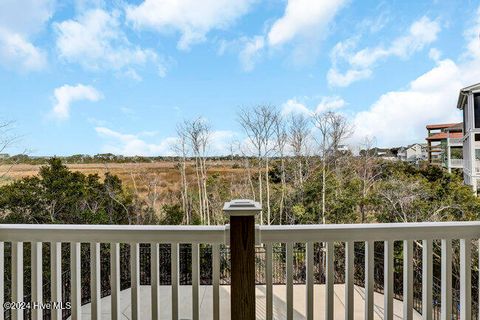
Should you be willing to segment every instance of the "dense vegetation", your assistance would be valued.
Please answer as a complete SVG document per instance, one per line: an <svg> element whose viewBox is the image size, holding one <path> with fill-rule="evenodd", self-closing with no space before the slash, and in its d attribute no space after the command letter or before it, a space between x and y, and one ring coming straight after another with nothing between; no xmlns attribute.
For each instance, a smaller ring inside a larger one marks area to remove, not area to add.
<svg viewBox="0 0 480 320"><path fill-rule="evenodd" d="M366 138L357 153L350 151L344 144L354 131L346 118L340 114L328 111L323 113L283 115L275 106L261 105L239 110L237 119L244 132L245 140L231 143L229 156L212 157L208 151L212 145L213 133L207 121L201 117L184 121L177 126L177 137L171 147L176 157L127 157L110 154L80 155L58 158L31 158L25 155L2 158L2 164L49 162L40 169L37 176L25 177L0 187L0 219L4 222L42 223L137 224L153 223L176 224L222 224L226 222L221 210L224 202L236 198L253 199L261 203L263 208L258 222L264 224L401 222L461 220L477 220L480 210L480 202L469 187L464 185L460 172L448 173L440 168L420 163L413 164L379 158L374 139ZM93 163L132 162L139 163L168 161L170 179L150 168L142 174L129 173L132 183L127 185L117 175L107 172L104 177L69 170L65 163ZM3 143L2 151L9 143Z"/></svg>
<svg viewBox="0 0 480 320"><path fill-rule="evenodd" d="M459 172L450 174L440 168L425 165L417 166L402 162L393 162L371 157L365 163L365 158L344 154L339 156L335 166L329 166L326 172L325 223L397 222L463 220L477 220L480 212L480 202L468 186L464 186ZM0 187L0 222L5 223L66 223L89 224L178 224L185 223L185 214L182 209L180 191L171 191L176 195L157 212L132 190L124 186L118 177L108 173L103 177L70 171L58 158L51 158L46 166L41 167L38 176L26 177L4 186ZM322 173L319 159L312 158L304 160L313 168L300 185L294 175L294 159L289 159L286 166L285 189L283 191L279 160L273 160L268 174L272 207L272 224L322 223ZM224 223L220 209L223 202L235 197L250 197L254 196L241 180L234 181L216 174L207 178L207 194L214 223ZM190 223L200 223L200 218L192 205L193 218ZM192 188L190 196L193 204L197 201L197 190ZM257 177L252 173L251 181L252 187L256 188ZM232 162L232 166L239 166L238 162Z"/></svg>

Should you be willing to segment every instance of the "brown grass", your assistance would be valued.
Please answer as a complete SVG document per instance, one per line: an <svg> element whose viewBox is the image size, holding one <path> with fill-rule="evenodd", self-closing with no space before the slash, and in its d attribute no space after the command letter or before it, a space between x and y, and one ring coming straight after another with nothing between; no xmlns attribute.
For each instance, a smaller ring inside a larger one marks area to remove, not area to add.
<svg viewBox="0 0 480 320"><path fill-rule="evenodd" d="M107 172L117 175L122 181L126 187L136 193L142 198L147 200L155 184L158 197L156 209L164 203L172 203L180 189L180 174L175 162L163 162L143 163L111 163L105 164L101 163L85 164L67 164L68 168L73 171L78 171L85 174L98 174L102 179ZM38 174L41 165L18 164L13 166L5 165L0 165L0 176L4 175L0 181L0 185L29 176L34 176ZM239 181L244 173L243 168L233 168L234 161L211 161L208 165L208 173L213 174L218 173L224 178ZM196 185L196 179L194 163L190 162L187 166L187 178L192 187Z"/></svg>

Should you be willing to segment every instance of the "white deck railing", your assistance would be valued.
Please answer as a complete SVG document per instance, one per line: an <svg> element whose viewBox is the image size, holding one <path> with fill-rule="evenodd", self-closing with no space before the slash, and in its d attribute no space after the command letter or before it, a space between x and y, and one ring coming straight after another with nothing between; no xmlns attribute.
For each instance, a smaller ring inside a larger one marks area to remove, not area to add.
<svg viewBox="0 0 480 320"><path fill-rule="evenodd" d="M322 243L326 254L326 272L325 319L334 319L334 245L345 245L345 319L354 319L354 242L365 242L365 319L373 319L374 267L374 241L384 242L384 319L393 319L393 246L395 241L401 241L403 245L404 262L403 275L404 319L413 319L413 241L422 241L422 294L424 319L432 319L433 240L441 240L441 309L442 319L452 319L452 240L460 240L460 319L471 319L472 310L471 287L472 253L472 240L480 239L480 222L450 222L442 223L357 224L345 225L317 225L261 226L258 240L266 247L266 319L273 319L272 246L277 243L286 243L286 289L287 319L293 319L293 244L306 243L306 319L314 319L314 243ZM11 242L12 301L22 301L24 284L23 243L31 242L31 301L62 301L61 290L61 243L70 243L72 319L81 319L80 245L87 242L90 246L91 294L92 319L100 319L100 244L110 244L111 313L113 319L118 319L120 310L120 244L130 244L131 286L132 319L139 319L139 260L139 244L146 243L151 244L152 303L151 307L152 319L159 319L159 308L168 308L159 304L159 244L171 244L171 301L172 319L179 319L179 258L178 249L180 244L192 244L192 319L199 320L199 278L199 244L212 244L213 319L217 320L221 318L219 302L220 268L220 245L225 243L227 229L223 226L208 227L198 226L127 226L71 225L0 225L0 274L4 274L4 242ZM50 243L52 297L42 297L42 243ZM13 319L23 319L22 310L12 310ZM34 310L32 319L42 319L42 310ZM62 319L61 310L53 310L52 319ZM2 293L4 283L0 280L0 293ZM0 301L3 305L4 296L0 294Z"/></svg>

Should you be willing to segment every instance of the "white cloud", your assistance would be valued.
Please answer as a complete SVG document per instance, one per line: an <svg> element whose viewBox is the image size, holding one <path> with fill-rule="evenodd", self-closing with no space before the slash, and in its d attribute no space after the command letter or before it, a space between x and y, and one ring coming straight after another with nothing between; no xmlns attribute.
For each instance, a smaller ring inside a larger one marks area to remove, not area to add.
<svg viewBox="0 0 480 320"><path fill-rule="evenodd" d="M311 115L312 111L304 104L298 101L294 98L295 99L290 99L285 102L282 106L282 112L281 110L282 115L286 115L294 113L294 114L298 114Z"/></svg>
<svg viewBox="0 0 480 320"><path fill-rule="evenodd" d="M18 67L23 71L37 71L43 69L47 61L45 52L35 46L20 34L12 33L0 29L0 63L8 68L14 67Z"/></svg>
<svg viewBox="0 0 480 320"><path fill-rule="evenodd" d="M109 142L103 147L103 151L118 154L129 156L142 155L150 156L153 155L172 155L171 148L171 144L175 142L175 138L166 138L158 144L154 144L148 143L141 139L140 139L138 135L121 133L105 127L96 127L95 130L100 136L109 140Z"/></svg>
<svg viewBox="0 0 480 320"><path fill-rule="evenodd" d="M299 37L311 37L322 33L327 25L334 17L339 10L346 2L345 0L327 0L323 1L317 0L288 0L284 15L279 19L275 21L268 33L268 43L272 46L282 45Z"/></svg>
<svg viewBox="0 0 480 320"><path fill-rule="evenodd" d="M332 111L340 109L344 107L346 103L341 97L335 96L328 96L326 97L322 97L320 101L314 108L310 108L305 104L301 102L294 98L288 100L282 105L282 109L281 114L286 115L293 113L297 113L303 114L308 116L317 113L321 113L327 111Z"/></svg>
<svg viewBox="0 0 480 320"><path fill-rule="evenodd" d="M127 6L126 11L127 20L131 22L136 29L149 29L158 31L164 33L174 31L180 32L181 36L177 47L184 50L189 48L192 44L204 41L207 33L214 29L224 29L233 23L240 17L247 13L254 1L252 0L208 0L204 1L188 0L165 0L161 1L151 0L146 0L137 6Z"/></svg>
<svg viewBox="0 0 480 320"><path fill-rule="evenodd" d="M53 15L55 0L5 0L0 2L0 64L8 68L18 68L23 71L38 71L45 67L47 60L45 52L33 44L32 40L44 27L46 23Z"/></svg>
<svg viewBox="0 0 480 320"><path fill-rule="evenodd" d="M56 46L58 50L60 57L69 62L79 63L84 67L88 69L98 70L103 69L119 71L135 80L141 79L135 69L137 67L146 65L150 63L156 66L160 76L165 76L165 67L155 51L139 47L130 43L126 35L122 30L120 20L120 13L117 11L111 12L107 12L101 9L95 9L83 13L75 19L69 20L53 24L57 35Z"/></svg>
<svg viewBox="0 0 480 320"><path fill-rule="evenodd" d="M103 149L104 152L109 152L117 154L132 156L136 155L151 156L160 155L167 156L175 155L171 147L177 143L177 137L167 137L156 143L147 142L141 137L152 137L156 135L146 131L136 134L127 134L112 130L106 127L96 127L95 130L100 136L108 140ZM208 153L212 155L220 155L229 154L229 150L230 142L236 134L231 131L214 131L211 133Z"/></svg>
<svg viewBox="0 0 480 320"><path fill-rule="evenodd" d="M345 87L356 81L363 79L369 78L372 74L372 70L368 69L360 70L350 69L343 73L339 72L336 68L331 68L327 74L327 78L330 85L336 86Z"/></svg>
<svg viewBox="0 0 480 320"><path fill-rule="evenodd" d="M54 92L55 104L52 110L52 115L56 118L62 120L67 119L69 116L72 103L79 101L85 100L94 102L98 101L102 98L102 94L93 87L91 86L80 84L74 86L68 85L64 85L55 89Z"/></svg>
<svg viewBox="0 0 480 320"><path fill-rule="evenodd" d="M352 142L359 142L366 136L375 136L380 146L396 146L425 141L426 130L425 125L429 123L440 123L462 121L461 112L456 107L459 91L463 87L480 82L480 7L479 7L472 25L465 33L466 49L457 62L451 59L438 60L435 67L411 81L407 89L388 92L382 95L368 110L357 113L353 119L356 131ZM432 58L436 58L435 52Z"/></svg>
<svg viewBox="0 0 480 320"><path fill-rule="evenodd" d="M372 48L365 48L355 52L354 50L359 38L348 39L342 42L337 43L331 52L332 66L327 75L327 79L330 85L345 87L356 81L367 78L372 74L372 70L376 63L391 56L395 56L404 59L409 57L435 41L440 30L440 26L437 21L433 21L426 17L422 17L411 25L407 34L398 38L394 39L390 45L386 47L380 45ZM343 72L339 71L339 64L343 62L347 63L348 69Z"/></svg>
<svg viewBox="0 0 480 320"><path fill-rule="evenodd" d="M252 71L259 56L259 52L264 48L265 44L264 38L261 36L256 36L251 39L244 41L246 42L244 47L239 54L239 58L241 62L242 66L245 71Z"/></svg>
<svg viewBox="0 0 480 320"><path fill-rule="evenodd" d="M243 38L233 42L237 45L240 43L242 47L239 54L239 59L243 68L247 72L253 70L255 64L266 50L280 47L288 43L294 43L293 50L291 55L293 62L302 64L316 54L319 43L319 39L324 36L326 29L340 9L344 6L347 0L311 1L313 0L288 0L283 16L273 22L270 28L268 28L264 34L255 36L249 39ZM218 52L223 53L231 43L223 41Z"/></svg>
<svg viewBox="0 0 480 320"><path fill-rule="evenodd" d="M0 3L0 29L9 30L12 32L25 36L35 34L42 30L46 22L52 17L54 10L55 0L2 0Z"/></svg>

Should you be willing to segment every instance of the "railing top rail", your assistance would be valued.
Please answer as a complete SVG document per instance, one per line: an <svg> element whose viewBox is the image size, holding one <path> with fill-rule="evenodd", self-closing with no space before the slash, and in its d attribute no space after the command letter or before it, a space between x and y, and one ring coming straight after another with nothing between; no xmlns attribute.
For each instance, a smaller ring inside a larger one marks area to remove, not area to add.
<svg viewBox="0 0 480 320"><path fill-rule="evenodd" d="M480 222L433 222L411 223L391 223L357 224L305 225L282 226L276 225L264 226L260 226L262 242L283 242L287 241L294 242L321 241L361 241L376 240L380 241L387 240L415 240L438 239L454 239L467 238L476 239L480 238Z"/></svg>
<svg viewBox="0 0 480 320"><path fill-rule="evenodd" d="M37 241L48 242L52 241L67 242L96 242L105 243L114 242L127 243L131 242L142 243L224 243L226 226L169 226L147 225L65 225L58 224L50 225L0 224L0 241ZM386 240L406 240L480 238L480 222L438 222L404 223L347 224L305 225L266 225L260 226L261 242L349 241Z"/></svg>
<svg viewBox="0 0 480 320"><path fill-rule="evenodd" d="M75 225L53 224L36 225L14 224L0 224L0 241L37 241L48 242L52 241L67 242L83 242L87 243L92 242L108 243L112 242L127 243L131 242L142 243L224 243L224 238L225 226L169 226L147 225Z"/></svg>

